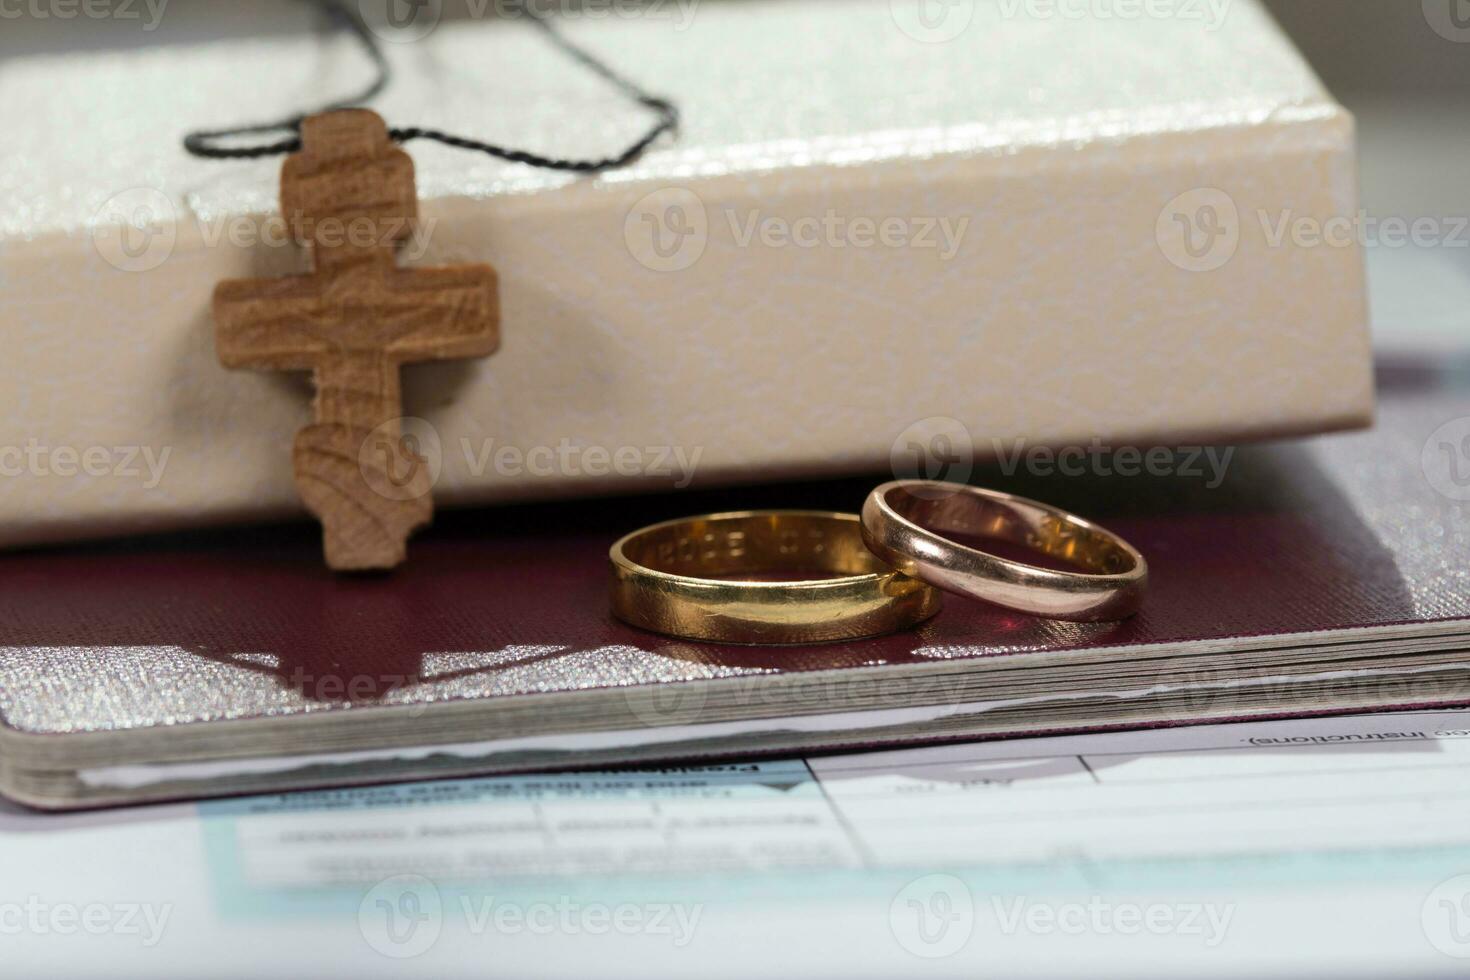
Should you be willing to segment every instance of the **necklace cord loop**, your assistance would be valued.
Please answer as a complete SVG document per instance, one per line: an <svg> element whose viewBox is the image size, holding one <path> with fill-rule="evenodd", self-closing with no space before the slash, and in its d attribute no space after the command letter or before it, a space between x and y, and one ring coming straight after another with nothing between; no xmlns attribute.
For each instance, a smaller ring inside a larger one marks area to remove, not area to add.
<svg viewBox="0 0 1470 980"><path fill-rule="evenodd" d="M667 99L650 94L587 51L567 40L544 15L526 6L522 0L513 0L515 7L559 49L633 101L657 114L656 122L621 153L602 158L576 159L553 157L422 127L393 127L388 135L399 143L421 138L539 168L580 173L594 173L622 167L636 159L663 134L676 132L680 121L677 107ZM311 0L333 23L334 28L350 31L374 66L374 80L357 94L278 121L214 130L197 130L184 135L184 149L194 156L212 159L253 159L297 151L301 148L300 125L305 116L366 104L382 92L392 79L392 69L363 19L333 0ZM269 133L290 134L274 141L243 146L221 145L221 141Z"/></svg>

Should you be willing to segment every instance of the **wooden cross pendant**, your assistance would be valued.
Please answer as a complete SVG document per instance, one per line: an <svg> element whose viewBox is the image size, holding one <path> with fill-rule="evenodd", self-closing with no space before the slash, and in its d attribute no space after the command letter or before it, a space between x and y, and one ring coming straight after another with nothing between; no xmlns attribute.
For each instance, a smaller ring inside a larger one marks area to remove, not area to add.
<svg viewBox="0 0 1470 980"><path fill-rule="evenodd" d="M322 522L326 563L337 570L386 569L404 561L407 536L432 518L429 469L401 428L400 366L409 362L489 355L498 347L499 321L496 273L489 265L400 270L395 253L418 217L413 163L389 138L384 121L373 112L353 108L308 117L301 125L302 150L284 161L281 180L281 212L297 241L310 248L313 271L305 276L221 281L212 298L218 355L225 367L313 371L316 389L314 423L298 432L292 454L295 482L305 504Z"/></svg>

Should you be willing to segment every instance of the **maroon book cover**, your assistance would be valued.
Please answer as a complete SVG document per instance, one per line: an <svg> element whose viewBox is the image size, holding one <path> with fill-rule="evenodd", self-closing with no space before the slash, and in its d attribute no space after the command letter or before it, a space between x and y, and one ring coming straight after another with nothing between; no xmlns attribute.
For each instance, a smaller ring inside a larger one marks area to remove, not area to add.
<svg viewBox="0 0 1470 980"><path fill-rule="evenodd" d="M1388 393L1375 430L1251 447L1176 452L1171 476L1038 477L998 462L979 469L974 482L1042 499L1101 522L1140 548L1151 565L1151 588L1140 615L1119 624L1072 624L1029 619L950 595L939 615L917 629L874 639L812 647L762 648L698 644L640 632L611 618L607 598L607 549L619 535L650 521L722 509L795 506L855 511L879 479L741 488L705 493L441 513L434 528L412 542L409 563L389 575L344 577L323 568L317 529L303 524L0 555L0 752L15 770L103 762L114 755L163 760L254 754L251 725L269 724L277 753L311 752L314 737L283 734L282 721L350 714L355 734L327 740L335 748L374 744L374 718L411 718L424 742L468 742L488 733L457 704L536 705L536 719L587 710L587 692L696 684L720 685L782 676L940 664L951 669L1044 650L1083 665L1154 650L1184 653L1201 644L1237 644L1259 670L1263 651L1370 639L1365 652L1470 648L1470 408L1470 397L1450 389L1423 390ZM765 705L747 693L748 715L793 714L789 704ZM851 708L889 708L880 693ZM700 721L740 718L738 704Z"/></svg>

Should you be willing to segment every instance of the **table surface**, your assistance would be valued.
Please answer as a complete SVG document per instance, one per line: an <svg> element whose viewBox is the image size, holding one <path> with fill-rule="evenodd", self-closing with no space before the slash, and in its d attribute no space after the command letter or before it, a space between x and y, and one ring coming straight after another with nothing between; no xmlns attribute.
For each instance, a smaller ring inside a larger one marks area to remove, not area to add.
<svg viewBox="0 0 1470 980"><path fill-rule="evenodd" d="M994 742L689 769L486 778L58 816L30 815L0 804L1 922L8 975L106 976L120 970L158 977L235 975L358 976L888 976L1188 975L1461 976L1470 934L1470 712L1424 712Z"/></svg>

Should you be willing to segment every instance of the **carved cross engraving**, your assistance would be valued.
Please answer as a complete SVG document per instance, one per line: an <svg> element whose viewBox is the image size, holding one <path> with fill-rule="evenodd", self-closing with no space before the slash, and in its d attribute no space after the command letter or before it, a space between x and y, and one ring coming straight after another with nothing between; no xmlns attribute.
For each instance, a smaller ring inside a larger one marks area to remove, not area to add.
<svg viewBox="0 0 1470 980"><path fill-rule="evenodd" d="M383 120L371 111L352 109L312 116L301 123L302 150L284 161L281 180L281 212L297 241L310 248L314 271L305 276L220 281L212 298L218 356L227 368L313 371L316 390L314 423L298 432L292 454L295 481L305 505L322 521L326 564L337 570L385 569L404 561L407 536L432 518L429 470L401 429L400 366L411 362L490 355L499 345L497 275L488 264L411 270L397 267L396 251L418 216L412 160L392 143Z"/></svg>

